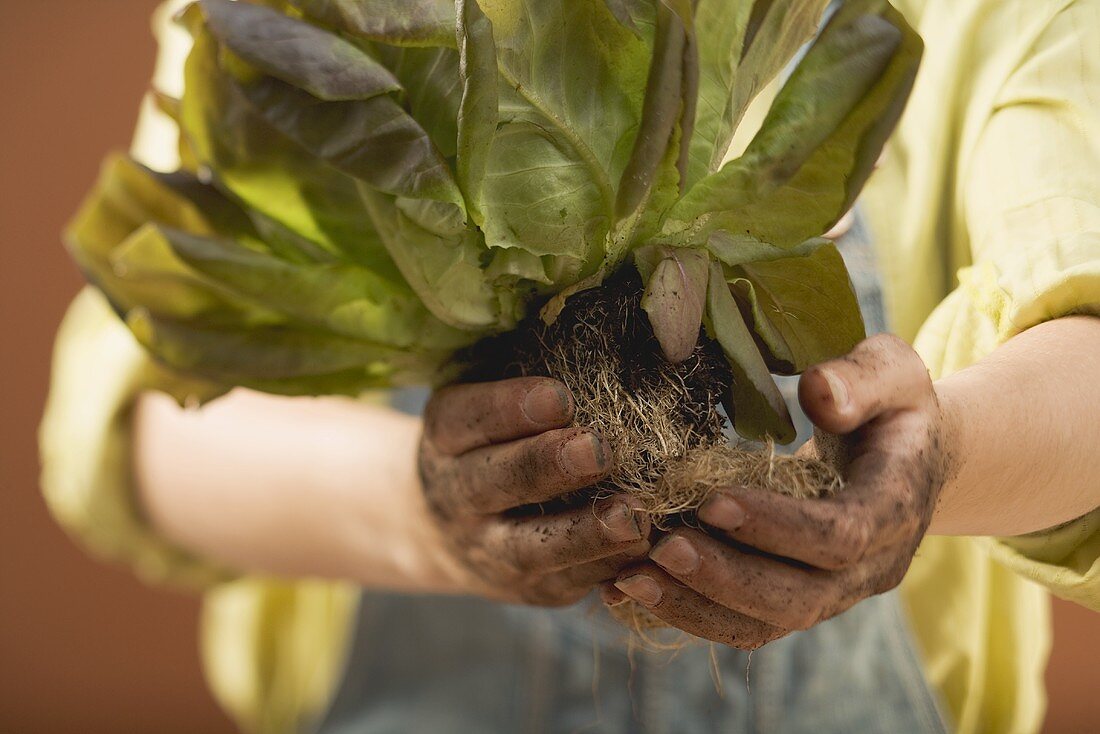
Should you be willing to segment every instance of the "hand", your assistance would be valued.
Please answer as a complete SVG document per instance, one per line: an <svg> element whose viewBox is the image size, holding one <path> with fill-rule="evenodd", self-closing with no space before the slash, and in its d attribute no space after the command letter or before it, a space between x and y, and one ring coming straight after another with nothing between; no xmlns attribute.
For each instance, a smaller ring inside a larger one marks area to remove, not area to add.
<svg viewBox="0 0 1100 734"><path fill-rule="evenodd" d="M573 604L600 582L614 578L621 568L649 552L649 523L638 502L623 494L604 498L594 503L589 498L552 512L537 506L593 485L610 470L610 452L605 442L592 430L570 427L574 411L572 398L562 383L544 378L522 378L498 382L452 386L436 392L426 409L419 461L422 483L428 507L460 578L459 587L496 599L549 606Z"/></svg>
<svg viewBox="0 0 1100 734"><path fill-rule="evenodd" d="M807 629L846 610L867 597L890 590L900 583L926 530L951 463L944 438L947 430L929 374L917 354L897 337L882 335L864 341L847 356L806 370L799 384L800 403L811 420L822 430L842 436L848 459L845 488L835 496L813 500L797 499L750 487L732 487L717 494L701 507L697 516L710 532L682 527L661 540L650 553L651 561L625 569L616 582L603 587L604 603L617 604L629 596L667 623L700 637L752 650L793 630Z"/></svg>

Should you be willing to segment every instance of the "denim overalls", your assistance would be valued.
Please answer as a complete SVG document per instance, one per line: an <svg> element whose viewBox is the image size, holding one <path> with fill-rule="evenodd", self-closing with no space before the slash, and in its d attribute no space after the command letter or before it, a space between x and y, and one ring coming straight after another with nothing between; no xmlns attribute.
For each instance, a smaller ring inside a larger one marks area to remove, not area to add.
<svg viewBox="0 0 1100 734"><path fill-rule="evenodd" d="M338 691L318 730L320 734L461 734L606 732L610 733L691 734L710 732L764 732L771 734L925 733L947 731L935 696L925 680L896 592L870 598L838 617L765 646L751 655L723 646L694 641L678 649L655 652L630 645L628 636L593 596L570 609L550 610L497 604L470 598L367 593L362 596L352 650ZM867 232L857 213L853 227L838 240L863 307L869 334L885 330L881 293ZM797 377L779 380L799 429L799 444L810 434L809 422L799 410L795 396ZM664 629L656 634L664 641L675 640L678 633Z"/></svg>

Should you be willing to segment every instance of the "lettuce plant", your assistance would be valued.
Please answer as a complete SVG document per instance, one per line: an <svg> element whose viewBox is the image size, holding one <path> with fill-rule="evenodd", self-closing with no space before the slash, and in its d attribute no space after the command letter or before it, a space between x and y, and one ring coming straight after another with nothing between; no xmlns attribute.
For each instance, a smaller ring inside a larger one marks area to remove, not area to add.
<svg viewBox="0 0 1100 734"><path fill-rule="evenodd" d="M740 435L789 441L794 431L771 374L790 374L848 350L864 333L843 261L832 243L821 238L851 207L904 107L920 59L921 41L886 0L847 0L828 10L826 0L203 0L179 17L194 38L182 99L156 98L180 128L181 170L164 174L114 156L67 233L72 255L145 347L164 365L225 387L240 385L283 394L355 394L367 388L451 380L504 334L533 330L544 335L576 304L628 281L637 292L623 300L641 315L640 329L671 370L716 353L725 364L713 370ZM738 158L723 162L750 102L796 60L760 126Z"/></svg>

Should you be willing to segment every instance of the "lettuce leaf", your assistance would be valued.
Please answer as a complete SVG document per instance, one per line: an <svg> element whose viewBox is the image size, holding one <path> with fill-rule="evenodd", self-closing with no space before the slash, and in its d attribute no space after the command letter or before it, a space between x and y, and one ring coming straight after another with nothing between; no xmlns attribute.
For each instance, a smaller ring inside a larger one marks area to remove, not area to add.
<svg viewBox="0 0 1100 734"><path fill-rule="evenodd" d="M771 374L797 372L847 350L864 335L861 317L839 252L820 237L851 207L905 106L921 54L921 40L886 0L845 0L822 25L825 0L202 0L180 16L193 37L182 98L155 97L180 127L181 171L165 175L113 157L67 233L72 255L150 352L171 369L220 383L291 394L353 393L371 387L445 379L456 371L459 351L539 310L550 321L576 292L592 288L623 266L637 269L645 288L642 305L666 358L678 362L691 354L704 327L726 354L734 379L728 406L739 434L787 441L794 433ZM742 156L722 164L747 108L765 86L789 69L786 81Z"/></svg>

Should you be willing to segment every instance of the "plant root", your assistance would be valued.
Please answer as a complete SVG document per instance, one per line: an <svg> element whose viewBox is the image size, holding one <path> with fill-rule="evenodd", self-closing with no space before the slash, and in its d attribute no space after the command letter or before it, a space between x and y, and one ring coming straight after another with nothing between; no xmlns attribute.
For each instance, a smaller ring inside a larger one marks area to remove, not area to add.
<svg viewBox="0 0 1100 734"><path fill-rule="evenodd" d="M629 267L601 286L572 296L556 322L549 326L532 319L510 334L481 342L470 356L472 367L466 379L485 380L524 376L548 376L562 381L572 393L576 405L575 424L597 429L612 449L613 472L583 496L592 501L623 491L639 499L659 532L695 522L694 511L713 493L723 488L758 487L804 499L839 492L843 483L835 464L814 458L777 454L772 445L732 444L724 431L727 421L719 405L733 378L719 346L703 333L689 359L673 365L663 357L641 305L641 282ZM614 616L637 634L666 625L646 609L628 601L612 609Z"/></svg>

